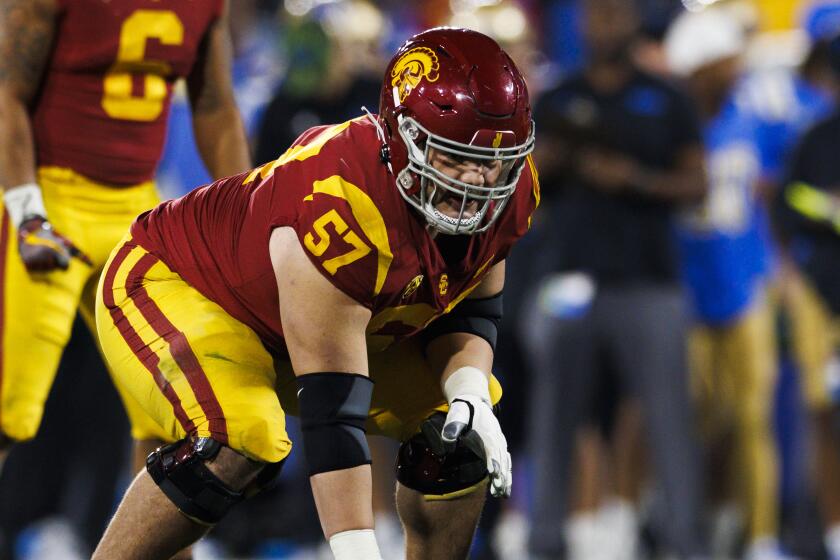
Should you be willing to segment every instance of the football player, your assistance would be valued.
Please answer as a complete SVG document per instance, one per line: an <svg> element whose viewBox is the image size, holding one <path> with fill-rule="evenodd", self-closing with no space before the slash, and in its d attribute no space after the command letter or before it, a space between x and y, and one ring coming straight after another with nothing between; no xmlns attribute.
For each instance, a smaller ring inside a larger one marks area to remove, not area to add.
<svg viewBox="0 0 840 560"><path fill-rule="evenodd" d="M840 559L840 487L836 475L840 458L838 451L837 413L840 396L840 293L838 286L840 245L838 209L840 168L832 152L840 129L840 113L835 109L834 113L818 121L801 139L792 154L775 203L777 229L783 242L789 283L785 295L791 298L791 322L798 366L801 370L803 394L809 415L813 452L810 469L823 523L823 540L828 559ZM825 42L834 79L840 78L840 36L834 24L835 35ZM836 7L835 15L840 14L840 7Z"/></svg>
<svg viewBox="0 0 840 560"><path fill-rule="evenodd" d="M501 308L505 258L514 242L527 231L540 194L531 156L535 136L526 84L511 58L491 39L474 31L441 27L416 35L400 48L386 70L378 116L368 114L341 124L313 128L303 134L280 158L253 171L216 182L140 216L111 257L99 288L96 316L100 342L120 384L164 430L169 443L148 455L147 468L133 481L93 558L169 558L217 523L233 505L270 483L293 447L285 430L285 413L300 415L310 480L324 534L339 560L381 558L373 534L370 459L365 433L387 435L402 442L397 463L397 505L406 530L408 559L465 558L488 485L494 497L511 494L511 463L504 435L492 409L502 392L490 371Z"/></svg>
<svg viewBox="0 0 840 560"><path fill-rule="evenodd" d="M0 242L0 451L35 435L77 308L93 329L95 289L105 260L136 215L160 202L152 178L161 153L173 86L178 79L186 78L192 104L194 127L203 159L217 178L251 167L245 138L231 90L225 0L184 3L176 0L113 0L105 3L82 0L8 0L0 7L0 183L4 188ZM129 398L125 401L138 438L156 437L134 418L143 413Z"/></svg>
<svg viewBox="0 0 840 560"><path fill-rule="evenodd" d="M742 74L740 57L747 46L743 25L722 8L680 14L669 30L664 43L667 60L703 112L702 120L710 189L703 203L685 211L675 227L681 251L683 272L695 319L688 337L688 355L709 471L716 473L706 493L717 498L718 511L729 511L733 502L744 520L745 547L743 557L752 560L786 559L779 541L779 475L772 427L773 394L777 381L778 364L772 305L768 292L772 275L766 211L758 185L773 171L766 167L760 129L752 115L737 104L737 86Z"/></svg>

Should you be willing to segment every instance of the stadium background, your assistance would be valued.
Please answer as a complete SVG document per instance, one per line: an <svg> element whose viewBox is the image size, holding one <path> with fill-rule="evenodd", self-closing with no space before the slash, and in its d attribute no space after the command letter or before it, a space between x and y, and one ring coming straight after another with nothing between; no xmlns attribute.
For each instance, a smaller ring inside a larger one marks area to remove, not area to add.
<svg viewBox="0 0 840 560"><path fill-rule="evenodd" d="M409 35L435 25L467 26L492 35L508 49L528 78L532 101L585 63L587 54L579 26L580 6L573 0L430 0L369 2L362 0L231 0L231 29L235 45L234 86L257 163L276 157L301 131L316 124L343 120L360 115L360 106L377 107L381 72L390 53ZM0 478L0 541L3 557L73 559L88 554L129 479L126 464L109 460L119 448L127 461L129 449L127 422L84 328L77 328L48 404L45 420L37 439L14 450ZM294 455L277 490L241 508L197 549L196 558L256 557L263 558L326 558L303 470ZM808 474L810 450L796 367L786 351L783 324L780 328L780 372L774 404L775 429L781 460L781 539L787 551L800 557L824 558L821 524ZM840 30L840 2L801 0L721 0L731 17L737 17L750 32L750 40L743 54L749 74L796 71L817 35ZM526 425L528 370L508 346L502 346L500 374L506 381L506 399L501 413L514 455L516 480L513 500L504 504L490 503L475 544L474 558L524 558L531 504ZM173 104L165 154L157 176L164 197L176 197L209 180L193 143L186 97L182 90ZM518 298L541 280L530 273L539 227L512 259L504 333L515 339ZM687 8L699 10L716 3L712 0L639 0L644 40L658 46L670 21ZM398 528L388 508L390 462L380 461L377 528L386 559L399 547ZM643 542L656 541L655 530L647 528L642 514ZM375 449L387 457L394 447L380 441Z"/></svg>

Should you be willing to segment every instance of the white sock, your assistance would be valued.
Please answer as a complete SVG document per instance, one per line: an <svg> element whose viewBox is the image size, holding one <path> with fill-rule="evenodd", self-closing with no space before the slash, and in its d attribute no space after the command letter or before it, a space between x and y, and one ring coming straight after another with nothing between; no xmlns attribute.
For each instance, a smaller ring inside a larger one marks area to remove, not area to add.
<svg viewBox="0 0 840 560"><path fill-rule="evenodd" d="M594 557L592 553L600 548L600 523L597 514L589 512L573 514L565 524L565 533L568 551L568 556L569 560L588 560Z"/></svg>
<svg viewBox="0 0 840 560"><path fill-rule="evenodd" d="M840 558L840 524L834 524L828 528L825 534L825 545L831 559Z"/></svg>
<svg viewBox="0 0 840 560"><path fill-rule="evenodd" d="M734 556L737 544L740 540L744 527L743 515L740 508L732 502L716 507L711 514L710 532L711 552L713 557L729 558Z"/></svg>
<svg viewBox="0 0 840 560"><path fill-rule="evenodd" d="M528 537L530 526L529 520L526 514L512 507L503 511L495 528L491 540L493 548L499 558L528 558Z"/></svg>
<svg viewBox="0 0 840 560"><path fill-rule="evenodd" d="M770 536L762 536L752 541L749 545L744 556L746 560L760 560L770 558L777 558L780 556L778 540L774 537Z"/></svg>
<svg viewBox="0 0 840 560"><path fill-rule="evenodd" d="M609 549L607 556L619 560L627 560L635 558L638 545L638 515L635 505L626 500L616 497L611 499L600 509L599 514L603 527L603 538L602 547Z"/></svg>
<svg viewBox="0 0 840 560"><path fill-rule="evenodd" d="M390 513L377 513L374 518L375 530L375 534L380 551L383 557L392 560L400 560L405 558L405 547L403 529L397 516Z"/></svg>

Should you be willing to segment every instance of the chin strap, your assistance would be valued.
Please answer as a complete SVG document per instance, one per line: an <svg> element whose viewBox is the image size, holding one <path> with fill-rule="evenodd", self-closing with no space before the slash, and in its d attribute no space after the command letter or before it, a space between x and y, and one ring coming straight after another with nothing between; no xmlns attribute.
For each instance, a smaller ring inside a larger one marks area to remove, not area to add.
<svg viewBox="0 0 840 560"><path fill-rule="evenodd" d="M392 175L394 174L390 159L390 152L383 128L379 122L364 105L361 108L371 122L372 122L376 129L378 137L382 143L382 146L380 152L380 158L387 166L389 171Z"/></svg>

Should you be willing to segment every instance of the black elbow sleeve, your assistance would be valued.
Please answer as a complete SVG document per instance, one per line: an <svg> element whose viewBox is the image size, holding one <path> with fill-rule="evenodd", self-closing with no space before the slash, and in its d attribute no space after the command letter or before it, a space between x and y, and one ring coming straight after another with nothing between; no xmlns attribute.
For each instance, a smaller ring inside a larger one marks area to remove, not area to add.
<svg viewBox="0 0 840 560"><path fill-rule="evenodd" d="M428 345L431 341L443 335L454 333L467 333L476 335L486 340L495 351L497 341L499 325L503 314L503 304L502 291L495 295L487 298L466 299L460 303L451 311L432 322L423 332L424 346Z"/></svg>
<svg viewBox="0 0 840 560"><path fill-rule="evenodd" d="M318 473L344 469L372 463L366 437L365 424L369 411L373 388L373 383L368 377L357 374L325 372L302 375L297 378L301 425L303 434L304 449L310 476Z"/></svg>

